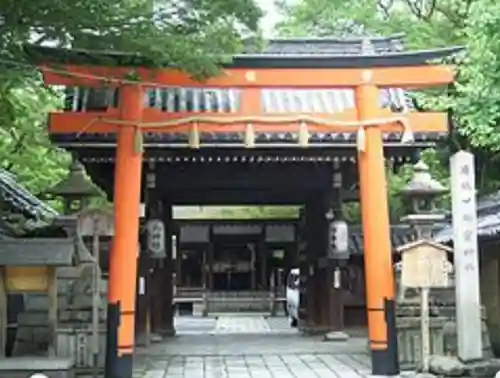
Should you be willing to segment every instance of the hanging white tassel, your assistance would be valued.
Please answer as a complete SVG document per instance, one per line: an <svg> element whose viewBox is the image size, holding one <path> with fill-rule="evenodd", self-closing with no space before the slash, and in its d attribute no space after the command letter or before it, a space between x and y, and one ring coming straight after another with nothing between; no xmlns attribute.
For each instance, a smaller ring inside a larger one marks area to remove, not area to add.
<svg viewBox="0 0 500 378"><path fill-rule="evenodd" d="M255 147L255 134L253 126L250 122L246 126L244 142L246 148L251 148Z"/></svg>
<svg viewBox="0 0 500 378"><path fill-rule="evenodd" d="M366 141L365 140L365 128L363 127L359 127L357 131L357 150L360 152L364 152L365 150Z"/></svg>
<svg viewBox="0 0 500 378"><path fill-rule="evenodd" d="M191 125L191 126L189 134L189 146L194 149L199 149L200 147L200 137L198 128L198 124L196 122Z"/></svg>
<svg viewBox="0 0 500 378"><path fill-rule="evenodd" d="M403 144L410 144L414 142L415 141L414 136L414 134L409 126L410 125L404 125L404 128L401 140L402 145Z"/></svg>
<svg viewBox="0 0 500 378"><path fill-rule="evenodd" d="M141 130L139 129L141 128L136 128L134 131L134 152L139 153L143 153L144 148L143 147L143 143L144 143L143 139L143 135Z"/></svg>
<svg viewBox="0 0 500 378"><path fill-rule="evenodd" d="M301 122L299 132L298 138L299 144L302 147L306 147L309 145L309 141L310 135L309 133L307 124L305 122Z"/></svg>

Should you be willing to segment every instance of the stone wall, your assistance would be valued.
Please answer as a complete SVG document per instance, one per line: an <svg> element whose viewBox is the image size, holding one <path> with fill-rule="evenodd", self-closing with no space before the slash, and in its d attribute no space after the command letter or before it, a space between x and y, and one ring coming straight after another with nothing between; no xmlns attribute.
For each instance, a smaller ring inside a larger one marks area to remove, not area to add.
<svg viewBox="0 0 500 378"><path fill-rule="evenodd" d="M58 321L57 338L58 344L56 354L61 357L72 357L80 368L87 367L91 362L88 356L83 358L82 353L90 353L90 338L92 327L92 293L93 267L90 265L83 267L58 268ZM46 294L25 294L25 312L18 314L18 326L12 356L43 356L47 355L49 343L54 336L50 333L48 325L48 312L49 302ZM101 294L99 312L102 346L105 339L106 304L105 300L107 289L106 281L101 280L100 290ZM81 340L82 334L87 336L87 340Z"/></svg>
<svg viewBox="0 0 500 378"><path fill-rule="evenodd" d="M419 291L414 289L405 289L400 286L400 272L396 266L397 313L396 318L397 322L399 355L402 369L413 369L420 366L421 349L420 298ZM441 356L457 356L458 349L457 340L454 277L450 272L450 288L435 288L430 290L430 320L431 354ZM483 349L484 357L488 358L493 357L492 346L490 340L491 326L490 316L494 319L499 318L498 313L492 313L492 305L488 306L483 295L484 306L482 310L483 324L482 329ZM489 290L493 291L487 283L481 281L481 289L483 294ZM481 277L483 281L483 270L487 267L482 263Z"/></svg>
<svg viewBox="0 0 500 378"><path fill-rule="evenodd" d="M397 304L397 321L399 356L401 367L403 370L419 368L421 361L421 343L420 306L419 301L411 300ZM439 302L434 296L430 309L431 354L445 356L457 356L457 337L455 307L454 303L446 302ZM483 310L483 351L484 357L489 358L493 356L488 331L486 324L486 311Z"/></svg>
<svg viewBox="0 0 500 378"><path fill-rule="evenodd" d="M493 351L496 357L500 357L500 243L497 242L481 246L480 265L480 278L481 298L482 302L485 307L487 320L486 321Z"/></svg>

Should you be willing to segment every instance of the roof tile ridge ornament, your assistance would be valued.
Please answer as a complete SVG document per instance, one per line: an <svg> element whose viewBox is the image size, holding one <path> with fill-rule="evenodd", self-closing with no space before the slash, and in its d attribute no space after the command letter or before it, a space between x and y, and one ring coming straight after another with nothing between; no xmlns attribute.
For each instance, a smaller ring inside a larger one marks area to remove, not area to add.
<svg viewBox="0 0 500 378"><path fill-rule="evenodd" d="M405 37L405 33L397 33L387 36L371 36L367 35L359 36L337 37L332 36L324 37L280 37L266 39L268 43L278 43L282 42L289 43L325 42L336 43L357 43L362 42L365 38L369 39L371 43L375 44L376 43L398 41L402 41Z"/></svg>
<svg viewBox="0 0 500 378"><path fill-rule="evenodd" d="M365 35L362 39L361 42L361 55L375 55L375 48L370 37Z"/></svg>

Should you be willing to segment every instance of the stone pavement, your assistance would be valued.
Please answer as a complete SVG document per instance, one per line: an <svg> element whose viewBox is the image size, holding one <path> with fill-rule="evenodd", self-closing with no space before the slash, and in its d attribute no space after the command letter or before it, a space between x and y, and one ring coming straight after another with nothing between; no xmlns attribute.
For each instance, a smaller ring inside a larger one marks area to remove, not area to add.
<svg viewBox="0 0 500 378"><path fill-rule="evenodd" d="M222 315L215 317L207 317L203 318L199 317L182 316L175 319L175 327L178 335L190 335L209 334L213 335L228 334L260 334L277 333L282 334L284 333L297 334L297 330L290 327L284 317L270 317L246 315Z"/></svg>
<svg viewBox="0 0 500 378"><path fill-rule="evenodd" d="M312 377L329 378L359 378L371 376L367 357L363 355L349 355L341 354L337 355L325 354L290 354L276 353L268 355L215 356L200 356L196 357L180 356L159 360L152 362L146 371L137 371L136 377L145 378L308 378Z"/></svg>
<svg viewBox="0 0 500 378"><path fill-rule="evenodd" d="M138 348L135 354L134 378L307 378L311 377L326 378L358 378L370 376L369 357L367 353L365 338L355 336L344 342L325 342L319 337L304 337L289 327L286 318L265 318L261 316L223 316L216 318L176 318L177 337L152 345L148 348Z"/></svg>

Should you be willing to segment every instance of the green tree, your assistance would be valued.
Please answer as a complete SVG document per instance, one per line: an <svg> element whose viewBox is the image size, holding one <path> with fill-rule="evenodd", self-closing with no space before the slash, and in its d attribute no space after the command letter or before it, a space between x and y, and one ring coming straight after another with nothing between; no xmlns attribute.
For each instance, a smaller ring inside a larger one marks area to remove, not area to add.
<svg viewBox="0 0 500 378"><path fill-rule="evenodd" d="M0 166L4 169L15 174L20 182L30 191L38 193L60 180L66 173L69 157L67 153L52 146L47 134L46 127L47 112L58 106L60 98L53 92L41 86L37 80L28 76L19 80L6 80L0 86Z"/></svg>
<svg viewBox="0 0 500 378"><path fill-rule="evenodd" d="M66 174L70 159L68 154L51 145L46 130L47 113L54 110L61 105L61 97L57 92L43 87L39 76L26 55L25 45L42 45L48 43L56 46L97 49L139 54L158 64L167 62L174 67L180 67L199 77L214 74L222 62L227 61L232 54L240 50L242 38L257 36L257 22L260 16L260 9L255 6L253 0L192 0L180 2L165 0L83 0L79 1L63 0L41 0L37 2L25 0L2 0L0 10L0 166L17 175L21 183L37 194L61 179Z"/></svg>
<svg viewBox="0 0 500 378"><path fill-rule="evenodd" d="M499 123L500 95L498 91L500 64L500 4L493 0L431 0L427 1L407 0L355 0L347 2L339 0L306 0L290 3L285 0L280 5L285 20L278 26L279 33L285 36L389 35L404 33L406 48L418 50L454 45L462 45L466 47L464 56L459 63L456 85L449 91L429 91L412 94L422 109L451 110L456 130L449 142L439 146L437 151L427 152L425 159L435 177L446 183L448 174L448 157L459 148L467 149L475 153L478 172L478 189L484 194L500 188L499 163L500 137L498 131ZM396 220L401 208L400 200L394 195L408 179L408 167L403 167L398 173L388 172L390 201L392 218ZM346 208L347 215L357 219L360 210L351 205Z"/></svg>
<svg viewBox="0 0 500 378"><path fill-rule="evenodd" d="M153 61L169 64L197 74L210 74L215 72L221 62L226 61L241 47L241 38L254 35L261 12L255 5L253 0L194 0L184 1L162 0L82 0L78 1L64 0L42 0L35 2L24 0L4 0L1 8L3 12L3 24L0 28L0 58L21 59L24 47L27 42L37 45L50 42L58 46L67 46L97 50L124 52L143 55Z"/></svg>

